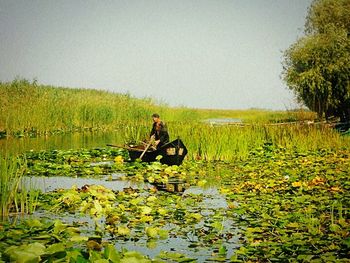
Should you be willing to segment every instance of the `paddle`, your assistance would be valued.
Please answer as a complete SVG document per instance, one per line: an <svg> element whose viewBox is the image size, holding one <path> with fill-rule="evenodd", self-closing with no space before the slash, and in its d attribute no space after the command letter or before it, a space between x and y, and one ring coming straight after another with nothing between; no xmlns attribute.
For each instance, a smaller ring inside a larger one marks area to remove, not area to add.
<svg viewBox="0 0 350 263"><path fill-rule="evenodd" d="M146 147L145 149L140 156L141 161L142 159L142 158L152 143L154 138L154 136L151 136L149 143Z"/></svg>

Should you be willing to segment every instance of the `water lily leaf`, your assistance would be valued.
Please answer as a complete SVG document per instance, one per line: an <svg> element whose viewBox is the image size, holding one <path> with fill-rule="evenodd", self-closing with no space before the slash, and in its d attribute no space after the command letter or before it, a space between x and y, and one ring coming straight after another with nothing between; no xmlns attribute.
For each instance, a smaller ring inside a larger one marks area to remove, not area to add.
<svg viewBox="0 0 350 263"><path fill-rule="evenodd" d="M65 247L63 243L55 243L57 244L53 244L46 248L46 254L54 254L60 252L64 252L66 248Z"/></svg>
<svg viewBox="0 0 350 263"><path fill-rule="evenodd" d="M117 234L122 236L126 236L130 235L130 229L126 226L118 226L117 229Z"/></svg>
<svg viewBox="0 0 350 263"><path fill-rule="evenodd" d="M224 256L227 254L227 250L226 246L222 245L221 247L220 245L219 251L219 255Z"/></svg>
<svg viewBox="0 0 350 263"><path fill-rule="evenodd" d="M199 213L191 213L190 212L189 217L194 219L195 220L199 222L202 218L202 215Z"/></svg>
<svg viewBox="0 0 350 263"><path fill-rule="evenodd" d="M161 215L163 216L167 214L168 211L164 208L161 207L157 209L157 212Z"/></svg>
<svg viewBox="0 0 350 263"><path fill-rule="evenodd" d="M152 261L145 258L142 259L134 257L126 257L128 258L124 258L120 260L120 263L148 263L152 262Z"/></svg>
<svg viewBox="0 0 350 263"><path fill-rule="evenodd" d="M199 180L197 183L198 186L201 187L205 186L207 184L207 180L203 179L204 180Z"/></svg>
<svg viewBox="0 0 350 263"><path fill-rule="evenodd" d="M86 244L88 249L94 250L98 250L98 251L102 249L102 245L94 240L88 240Z"/></svg>
<svg viewBox="0 0 350 263"><path fill-rule="evenodd" d="M62 223L60 220L56 220L55 219L53 232L56 234L58 234L65 230L67 227L67 225Z"/></svg>
<svg viewBox="0 0 350 263"><path fill-rule="evenodd" d="M211 227L212 227L218 231L222 231L223 227L222 223L218 221L214 221L216 222L211 223Z"/></svg>
<svg viewBox="0 0 350 263"><path fill-rule="evenodd" d="M142 206L141 209L141 213L144 215L150 214L152 212L152 208L151 208L147 206Z"/></svg>
<svg viewBox="0 0 350 263"><path fill-rule="evenodd" d="M96 211L96 213L100 214L101 212L102 214L103 209L99 201L98 200L94 200L93 203L94 203L94 207Z"/></svg>
<svg viewBox="0 0 350 263"><path fill-rule="evenodd" d="M195 259L186 257L185 255L180 253L172 252L161 251L159 255L157 256L160 257L162 259L166 260L170 260L178 262L192 262L197 260Z"/></svg>
<svg viewBox="0 0 350 263"><path fill-rule="evenodd" d="M183 257L184 257L184 255L180 253L173 252L161 251L159 255L160 258L164 259L168 259L177 260Z"/></svg>
<svg viewBox="0 0 350 263"><path fill-rule="evenodd" d="M149 238L157 238L158 236L159 229L157 228L150 227L146 227L145 229L146 233Z"/></svg>
<svg viewBox="0 0 350 263"><path fill-rule="evenodd" d="M147 215L143 215L142 217L141 215L140 221L145 223L148 222L152 222L153 220L153 216Z"/></svg>
<svg viewBox="0 0 350 263"><path fill-rule="evenodd" d="M157 199L157 197L155 196L150 196L147 198L147 202L151 202L151 203L156 201Z"/></svg>
<svg viewBox="0 0 350 263"><path fill-rule="evenodd" d="M41 220L35 219L29 219L31 220L27 220L26 223L29 227L39 227L39 228L43 226L43 224L39 221Z"/></svg>
<svg viewBox="0 0 350 263"><path fill-rule="evenodd" d="M153 176L149 176L147 179L149 183L154 183L155 182L155 178Z"/></svg>
<svg viewBox="0 0 350 263"><path fill-rule="evenodd" d="M147 248L151 249L155 249L157 246L157 242L153 239L149 239L146 244Z"/></svg>
<svg viewBox="0 0 350 263"><path fill-rule="evenodd" d="M78 262L76 263L80 262L83 263L88 262L82 255L80 251L76 250L70 250L66 251L66 260L69 262Z"/></svg>
<svg viewBox="0 0 350 263"><path fill-rule="evenodd" d="M26 245L22 245L18 247L16 246L9 247L9 248L5 250L5 254L7 254L13 261L21 263L31 263L38 262L42 259L41 258L40 256L45 254L45 246L40 243L36 242L31 244Z"/></svg>
<svg viewBox="0 0 350 263"><path fill-rule="evenodd" d="M75 242L83 242L88 241L89 238L86 236L75 235L71 237L70 240L70 241Z"/></svg>
<svg viewBox="0 0 350 263"><path fill-rule="evenodd" d="M10 257L12 261L12 262L25 263L35 263L40 262L41 258L41 257L37 255L30 252L24 251L13 251L13 253L11 253Z"/></svg>
<svg viewBox="0 0 350 263"><path fill-rule="evenodd" d="M164 173L168 175L172 175L173 174L173 170L172 167L168 167L164 169Z"/></svg>
<svg viewBox="0 0 350 263"><path fill-rule="evenodd" d="M125 252L123 256L124 256L120 261L120 263L148 263L152 261L148 259L144 256L138 252L136 251L128 251L126 252Z"/></svg>
<svg viewBox="0 0 350 263"><path fill-rule="evenodd" d="M80 233L80 229L76 227L67 227L65 231L65 233L69 234L67 235L72 235L72 236L74 235L78 235Z"/></svg>
<svg viewBox="0 0 350 263"><path fill-rule="evenodd" d="M169 235L169 231L164 229L159 229L158 232L159 238L162 239L168 239Z"/></svg>
<svg viewBox="0 0 350 263"><path fill-rule="evenodd" d="M113 262L119 262L121 257L120 254L115 247L114 245L108 244L105 248L104 253L104 257L108 260L112 261Z"/></svg>
<svg viewBox="0 0 350 263"><path fill-rule="evenodd" d="M40 240L51 239L52 236L47 234L43 234L45 235L41 235L32 237L33 240Z"/></svg>
<svg viewBox="0 0 350 263"><path fill-rule="evenodd" d="M142 198L135 198L131 200L130 199L130 204L135 205L137 205L143 201Z"/></svg>

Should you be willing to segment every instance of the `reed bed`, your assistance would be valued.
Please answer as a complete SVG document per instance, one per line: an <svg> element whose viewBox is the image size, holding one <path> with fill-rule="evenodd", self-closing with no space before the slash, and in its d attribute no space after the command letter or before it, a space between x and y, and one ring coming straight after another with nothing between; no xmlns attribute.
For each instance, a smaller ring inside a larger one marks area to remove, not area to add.
<svg viewBox="0 0 350 263"><path fill-rule="evenodd" d="M100 90L64 88L42 85L22 79L17 79L11 82L0 83L0 135L11 135L20 136L90 130L111 130L138 125L143 122L149 122L151 113L158 112L166 121L195 122L210 118L238 118L248 122L280 122L284 120L293 120L311 118L313 113L280 111L253 110L217 110L195 109L183 107L170 107L165 104L158 103L149 98L138 99L126 94L120 94Z"/></svg>
<svg viewBox="0 0 350 263"><path fill-rule="evenodd" d="M279 126L261 125L258 124L250 126L211 126L200 123L193 124L179 123L171 123L169 126L169 131L172 137L180 136L185 141L188 148L191 159L220 160L226 160L245 159L252 150L265 145L289 149L300 152L311 151L319 149L335 149L350 146L350 137L342 136L331 128L326 126L315 126L299 124L295 124Z"/></svg>
<svg viewBox="0 0 350 263"><path fill-rule="evenodd" d="M151 122L150 115L157 111L168 124L170 135L173 140L179 135L188 147L190 159L220 160L230 160L247 158L249 151L270 144L276 147L292 148L301 151L313 150L323 148L349 147L349 137L343 137L326 125L307 125L305 120L313 120L315 117L314 113L303 110L299 111L273 111L253 109L249 110L218 110L181 108L171 108L164 104L157 103L148 98L140 99L134 98L127 94L120 94L104 91L81 89L60 88L42 85L24 80L16 80L6 83L0 83L0 131L9 135L23 136L29 134L38 135L42 134L90 131L112 131L118 135L112 143L121 144L132 141L137 142L148 138ZM211 118L234 118L243 120L247 125L243 126L226 125L218 126L211 126L202 121ZM292 124L274 126L270 124L285 121L298 121Z"/></svg>
<svg viewBox="0 0 350 263"><path fill-rule="evenodd" d="M284 125L277 125L259 124L242 126L234 125L228 125L212 126L205 123L197 122L169 122L167 124L171 140L180 137L185 143L189 151L188 158L194 160L225 160L230 161L239 159L243 160L247 158L250 152L260 147L266 147L267 144L273 147L283 148L300 153L322 149L337 149L345 147L350 147L350 137L341 135L332 128L325 125L310 125L299 123ZM121 138L121 143L131 141L137 142L148 138L150 123L143 123L136 126L126 128L126 132L120 131L119 132L126 135Z"/></svg>
<svg viewBox="0 0 350 263"><path fill-rule="evenodd" d="M5 218L12 214L25 214L32 213L35 209L36 203L39 193L34 190L27 189L23 183L22 178L25 173L26 169L26 162L24 157L4 156L0 156L0 209L1 211L0 218Z"/></svg>
<svg viewBox="0 0 350 263"><path fill-rule="evenodd" d="M126 94L115 94L103 91L78 89L56 88L49 86L37 85L24 80L17 80L10 83L4 83L0 84L0 93L1 97L0 112L0 129L7 132L8 134L43 133L62 131L69 131L89 129L103 129L110 128L118 124L130 121L140 121L150 116L153 104L149 100L143 99L135 99Z"/></svg>

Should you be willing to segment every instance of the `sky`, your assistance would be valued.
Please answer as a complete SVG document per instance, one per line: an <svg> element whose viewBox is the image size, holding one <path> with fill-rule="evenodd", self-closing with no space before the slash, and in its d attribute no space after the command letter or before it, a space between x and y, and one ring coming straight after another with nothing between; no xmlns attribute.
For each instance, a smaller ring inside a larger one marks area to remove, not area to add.
<svg viewBox="0 0 350 263"><path fill-rule="evenodd" d="M67 87L103 89L119 93L128 93L136 97L150 97L159 102L166 103L172 106L182 106L198 108L233 109L261 108L279 110L292 109L296 106L294 97L281 78L283 56L283 52L302 35L308 7L312 0L139 0L114 1L69 0L0 0L0 81L10 81L17 77L30 80L37 79L39 83Z"/></svg>

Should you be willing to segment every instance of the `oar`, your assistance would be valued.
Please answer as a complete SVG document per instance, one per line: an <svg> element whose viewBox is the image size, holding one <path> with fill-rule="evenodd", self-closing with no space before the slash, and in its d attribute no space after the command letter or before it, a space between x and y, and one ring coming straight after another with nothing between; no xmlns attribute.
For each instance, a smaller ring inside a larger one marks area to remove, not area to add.
<svg viewBox="0 0 350 263"><path fill-rule="evenodd" d="M111 144L107 144L107 146L119 148L127 149L128 150L132 148L133 147L127 146L117 145Z"/></svg>
<svg viewBox="0 0 350 263"><path fill-rule="evenodd" d="M154 137L152 136L149 143L146 147L145 149L140 156L141 161L142 159L142 158L152 143Z"/></svg>
<svg viewBox="0 0 350 263"><path fill-rule="evenodd" d="M118 145L110 144L106 144L106 146L114 147L121 148L125 148L125 146Z"/></svg>

